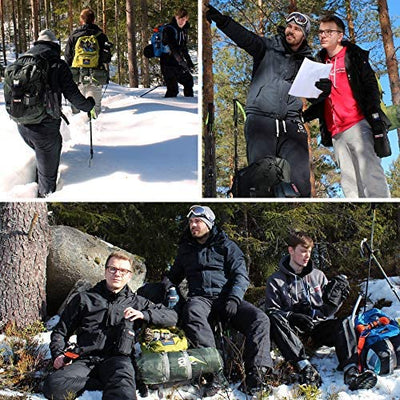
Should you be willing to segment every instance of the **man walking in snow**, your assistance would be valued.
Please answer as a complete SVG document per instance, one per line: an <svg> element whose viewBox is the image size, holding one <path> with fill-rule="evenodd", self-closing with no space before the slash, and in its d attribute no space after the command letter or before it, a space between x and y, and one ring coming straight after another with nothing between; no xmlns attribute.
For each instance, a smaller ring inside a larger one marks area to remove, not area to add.
<svg viewBox="0 0 400 400"><path fill-rule="evenodd" d="M330 76L332 87L330 94L323 101L313 104L304 114L305 121L309 121L318 117L320 122L322 144L334 147L335 154L341 170L341 186L346 197L355 198L375 197L374 198L390 197L387 181L377 153L382 157L390 155L385 147L387 131L390 122L380 107L381 97L376 77L368 61L368 53L349 41L343 41L345 26L342 20L336 16L330 15L320 19L319 39L323 48L318 55L319 61L332 65Z"/></svg>
<svg viewBox="0 0 400 400"><path fill-rule="evenodd" d="M135 373L131 358L135 343L135 330L139 328L143 321L165 327L177 325L177 315L175 311L154 303L132 292L127 285L133 273L133 263L130 257L120 252L112 252L105 262L105 279L87 291L76 294L67 305L52 333L50 346L55 372L48 376L44 385L43 392L47 399L62 400L78 396L86 390L103 390L102 400L136 400ZM76 332L77 336L75 352L78 357L73 361L64 354L69 345L68 340Z"/></svg>
<svg viewBox="0 0 400 400"><path fill-rule="evenodd" d="M38 39L29 51L29 53L39 56L47 60L49 66L48 71L47 82L49 90L48 103L46 110L41 121L34 124L18 124L18 129L24 141L35 151L37 166L38 198L45 198L56 190L56 183L62 145L62 137L60 133L61 119L61 94L79 109L88 112L93 109L95 102L92 97L85 98L80 92L73 80L71 72L68 66L60 57L61 53L61 49L55 34L49 30L44 30L39 33Z"/></svg>
<svg viewBox="0 0 400 400"><path fill-rule="evenodd" d="M245 348L243 353L246 378L241 387L242 391L253 394L263 389L266 374L271 370L273 365L270 354L269 319L261 310L243 299L249 283L244 255L237 245L227 236L225 232L215 226L215 216L212 210L206 206L194 205L189 210L187 217L189 222L180 243L177 256L171 269L163 280L166 291L173 286L177 286L185 277L188 282L188 299L184 307L182 315L183 328L191 344L195 347L216 347L213 331L210 322L216 318L223 322L228 323L246 337ZM211 396L220 388L219 383L213 376L206 376L207 382L205 386L205 396Z"/></svg>
<svg viewBox="0 0 400 400"><path fill-rule="evenodd" d="M247 147L247 155L248 165L256 162L267 156L279 157L287 160L291 168L291 180L298 188L302 197L310 197L311 193L309 157L307 134L301 119L302 100L288 94L291 85L305 57L311 57L311 50L307 43L307 38L311 25L309 17L299 12L294 12L286 17L286 27L279 27L277 35L270 37L261 37L245 28L228 16L222 14L212 6L208 4L206 15L209 22L215 21L218 28L243 49L253 57L253 70L251 83L247 97L246 108L245 135Z"/></svg>
<svg viewBox="0 0 400 400"><path fill-rule="evenodd" d="M98 25L95 24L95 12L89 8L84 8L80 14L80 22L81 26L75 30L73 32L68 39L65 50L65 59L67 63L71 68L73 72L74 78L77 83L82 94L92 96L95 100L95 110L97 116L101 111L102 85L108 83L109 79L108 67L107 65L111 60L111 43L109 43L108 38L103 32ZM93 50L97 52L97 60L94 65L90 65L89 57L86 61L84 53L80 58L78 54L81 47L93 46ZM73 112L80 112L73 108ZM92 41L97 41L98 46Z"/></svg>
<svg viewBox="0 0 400 400"><path fill-rule="evenodd" d="M303 344L307 339L311 338L313 343L318 346L326 345L331 347L335 346L336 354L339 361L339 369L344 370L344 382L348 385L350 390L373 388L377 382L377 378L374 372L366 370L360 374L358 367L357 341L354 327L347 319L343 320L333 318L334 314L339 309L349 293L349 285L345 276L341 274L329 281L323 272L313 267L311 256L314 241L306 233L299 231L294 231L290 233L287 243L289 255L282 258L279 264L279 270L269 277L266 284L266 299L265 308L271 322L271 337L285 359L295 364L299 372L300 383L311 385L320 386L321 380L319 373L310 362Z"/></svg>

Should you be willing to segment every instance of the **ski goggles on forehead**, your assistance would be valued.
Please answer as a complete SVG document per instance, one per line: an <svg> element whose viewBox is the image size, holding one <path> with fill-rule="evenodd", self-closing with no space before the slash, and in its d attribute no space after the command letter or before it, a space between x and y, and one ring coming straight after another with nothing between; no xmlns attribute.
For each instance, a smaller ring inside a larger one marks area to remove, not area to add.
<svg viewBox="0 0 400 400"><path fill-rule="evenodd" d="M207 217L207 214L206 209L200 206L194 206L189 209L189 213L187 214L187 218L192 217L190 216L203 217Z"/></svg>
<svg viewBox="0 0 400 400"><path fill-rule="evenodd" d="M292 12L286 19L286 23L288 24L292 22L295 22L297 25L302 26L306 26L308 22L308 18L305 15L298 12Z"/></svg>

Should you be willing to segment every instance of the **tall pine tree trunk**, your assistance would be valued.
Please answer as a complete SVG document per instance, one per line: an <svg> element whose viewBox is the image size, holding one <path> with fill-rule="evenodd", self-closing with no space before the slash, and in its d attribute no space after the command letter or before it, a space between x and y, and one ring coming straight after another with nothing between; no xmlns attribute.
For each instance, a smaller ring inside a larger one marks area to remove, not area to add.
<svg viewBox="0 0 400 400"><path fill-rule="evenodd" d="M212 46L211 27L205 17L204 7L202 20L203 32L203 52L202 56L203 64L203 121L207 121L207 124L204 124L203 132L204 144L204 169L203 173L204 185L204 197L216 197L216 178L215 137L213 127L214 109L214 92L213 88L214 84L212 68L213 63L212 58ZM207 0L203 0L205 4L209 2Z"/></svg>
<svg viewBox="0 0 400 400"><path fill-rule="evenodd" d="M386 57L386 61L392 98L392 103L395 105L400 106L400 87L399 68L398 61L396 57L396 51L393 39L393 35L388 9L387 0L378 0L378 8L379 20L381 28L383 43ZM400 127L397 130L399 145L400 143Z"/></svg>
<svg viewBox="0 0 400 400"><path fill-rule="evenodd" d="M49 228L47 216L47 207L46 203L0 203L0 294L0 332L8 322L15 322L18 327L24 327L35 321L45 317L46 309L46 294L45 290L46 278L46 261L48 252L49 234Z"/></svg>
<svg viewBox="0 0 400 400"><path fill-rule="evenodd" d="M4 28L4 1L6 0L0 0L0 13L1 33L1 39L3 56L4 66L6 66L7 65L6 48L5 29Z"/></svg>
<svg viewBox="0 0 400 400"><path fill-rule="evenodd" d="M129 86L132 87L138 87L138 72L136 52L136 31L134 15L135 11L135 4L134 0L126 0L126 25L127 33L128 55L128 64Z"/></svg>

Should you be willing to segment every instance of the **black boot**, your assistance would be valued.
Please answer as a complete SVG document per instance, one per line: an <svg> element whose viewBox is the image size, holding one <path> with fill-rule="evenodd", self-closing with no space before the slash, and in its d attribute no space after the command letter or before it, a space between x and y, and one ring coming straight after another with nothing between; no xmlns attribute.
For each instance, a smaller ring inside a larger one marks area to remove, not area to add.
<svg viewBox="0 0 400 400"><path fill-rule="evenodd" d="M317 387L320 387L322 383L322 380L319 373L309 361L310 360L302 360L297 363L297 364L299 368L299 384L313 385Z"/></svg>
<svg viewBox="0 0 400 400"><path fill-rule="evenodd" d="M226 389L228 386L228 384L225 377L223 376L222 372L218 372L214 374L211 373L202 375L204 376L203 377L206 381L206 382L203 387L203 397L212 397L217 394L220 390Z"/></svg>
<svg viewBox="0 0 400 400"><path fill-rule="evenodd" d="M344 372L344 383L348 385L349 389L353 391L360 389L368 389L372 388L376 385L377 381L377 377L375 373L370 370L366 370L360 373L356 366L352 366Z"/></svg>
<svg viewBox="0 0 400 400"><path fill-rule="evenodd" d="M267 392L267 393L271 391L271 387L266 383L266 375L270 374L270 369L266 367L257 367L253 366L246 374L246 377L244 382L240 385L239 390L250 395L254 395L261 392Z"/></svg>

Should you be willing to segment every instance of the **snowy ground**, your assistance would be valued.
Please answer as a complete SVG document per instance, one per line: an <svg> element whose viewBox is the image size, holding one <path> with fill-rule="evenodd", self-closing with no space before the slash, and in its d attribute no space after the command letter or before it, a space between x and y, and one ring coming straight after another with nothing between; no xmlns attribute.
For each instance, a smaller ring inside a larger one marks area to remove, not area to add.
<svg viewBox="0 0 400 400"><path fill-rule="evenodd" d="M336 371L337 361L333 348L324 347L318 351L311 361L317 368L321 374L323 381L321 388L321 393L318 399L321 400L335 399L340 400L396 400L400 399L400 366L393 374L386 376L379 376L377 385L372 389L349 392L346 385L343 382L343 373ZM392 306L381 309L393 318L400 320L400 303L396 298L389 286L385 280L377 280L370 283L371 300L375 302L380 299L385 299L392 302ZM192 386L180 386L173 389L159 391L151 391L148 397L145 398L138 396L138 400L156 400L162 398L166 398L190 400L195 400L200 399ZM273 393L269 397L265 397L264 400L281 399L290 399L294 397L293 393L296 385L282 385L274 389ZM246 395L237 390L239 383L231 385L229 393L224 392L216 395L208 400L247 400ZM78 400L101 400L102 392L85 392ZM390 278L398 293L400 294L400 277ZM46 346L48 345L50 334L46 333L41 336L42 343ZM17 395L17 392L9 390L0 390L0 395ZM28 397L32 400L37 400L45 398L40 394L35 394ZM167 397L173 391L174 397Z"/></svg>
<svg viewBox="0 0 400 400"><path fill-rule="evenodd" d="M200 124L198 109L197 86L194 98L184 98L181 92L177 98L164 99L165 87L160 87L143 97L138 97L149 89L125 88L110 82L103 98L102 105L104 110L93 123L93 142L94 156L90 166L89 123L85 112L72 116L69 105L62 107L70 122L69 127L63 122L61 128L63 143L57 191L48 198L49 201L125 201L190 200L201 197L201 188L198 171L198 155ZM0 124L2 128L0 132L0 201L35 199L37 192L37 185L34 181L35 171L35 154L23 141L18 132L16 123L10 119L5 109L2 85L0 83Z"/></svg>

